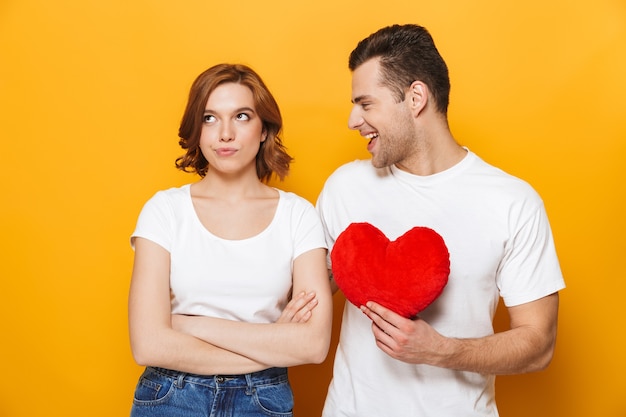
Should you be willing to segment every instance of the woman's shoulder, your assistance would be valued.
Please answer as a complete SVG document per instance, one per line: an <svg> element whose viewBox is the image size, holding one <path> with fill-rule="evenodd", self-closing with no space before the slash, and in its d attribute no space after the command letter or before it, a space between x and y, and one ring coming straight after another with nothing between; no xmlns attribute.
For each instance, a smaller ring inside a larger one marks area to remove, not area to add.
<svg viewBox="0 0 626 417"><path fill-rule="evenodd" d="M307 235L311 230L316 230L322 238L323 242L323 232L321 220L313 204L305 198L293 192L281 190L278 190L280 197L279 207L277 211L276 219L280 219L279 223L288 227L292 230L292 233Z"/></svg>
<svg viewBox="0 0 626 417"><path fill-rule="evenodd" d="M181 200L189 197L190 193L190 184L186 184L184 185L160 190L155 193L152 198L162 199L177 200Z"/></svg>
<svg viewBox="0 0 626 417"><path fill-rule="evenodd" d="M188 203L190 196L190 184L185 184L187 185L160 190L154 193L145 204L145 208L161 209L162 210L167 208L175 210L182 205Z"/></svg>
<svg viewBox="0 0 626 417"><path fill-rule="evenodd" d="M277 188L276 190L279 192L280 201L285 204L296 207L313 207L312 203L303 197L293 192L289 191L282 190Z"/></svg>

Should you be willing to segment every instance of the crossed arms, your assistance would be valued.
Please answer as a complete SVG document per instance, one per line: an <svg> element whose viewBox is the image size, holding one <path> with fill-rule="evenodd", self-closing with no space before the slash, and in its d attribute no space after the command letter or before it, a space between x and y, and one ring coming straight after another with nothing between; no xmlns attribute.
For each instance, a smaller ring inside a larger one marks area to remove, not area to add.
<svg viewBox="0 0 626 417"><path fill-rule="evenodd" d="M161 367L199 374L238 374L252 372L275 366L290 366L308 363L321 363L325 358L329 348L332 317L332 297L329 286L325 260L326 253L325 249L314 249L303 254L294 260L293 285L293 299L276 322L267 324L247 323L206 317L172 316L171 311L169 282L170 260L169 253L159 245L147 239L135 238L135 257L129 297L129 323L131 347L136 362L141 365Z"/></svg>

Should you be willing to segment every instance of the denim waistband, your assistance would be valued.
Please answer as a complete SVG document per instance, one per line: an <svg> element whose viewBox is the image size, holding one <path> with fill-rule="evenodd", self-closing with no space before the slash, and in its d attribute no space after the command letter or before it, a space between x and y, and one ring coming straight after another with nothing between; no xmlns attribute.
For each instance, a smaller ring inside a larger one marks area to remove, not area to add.
<svg viewBox="0 0 626 417"><path fill-rule="evenodd" d="M268 384L273 384L288 381L287 368L281 368L275 367L252 373L231 375L201 375L182 372L163 368L153 367L147 367L155 372L175 378L180 383L184 382L188 383L192 383L210 386L230 387L249 386L258 386Z"/></svg>

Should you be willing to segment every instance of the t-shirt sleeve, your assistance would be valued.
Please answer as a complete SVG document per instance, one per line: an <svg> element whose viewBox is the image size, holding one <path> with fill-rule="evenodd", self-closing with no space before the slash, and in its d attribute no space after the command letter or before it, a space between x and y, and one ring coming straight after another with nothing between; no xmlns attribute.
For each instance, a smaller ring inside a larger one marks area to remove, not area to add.
<svg viewBox="0 0 626 417"><path fill-rule="evenodd" d="M173 221L172 208L166 195L162 191L157 193L149 200L144 205L139 215L134 232L131 236L131 245L134 250L134 238L139 237L147 239L163 247L168 251L171 251L171 246L173 234Z"/></svg>
<svg viewBox="0 0 626 417"><path fill-rule="evenodd" d="M534 211L517 229L506 246L504 256L499 267L497 282L502 297L506 306L514 306L533 301L563 289L565 285L556 252L552 233L544 206L540 204Z"/></svg>
<svg viewBox="0 0 626 417"><path fill-rule="evenodd" d="M360 161L343 165L338 168L327 178L321 191L317 199L315 207L321 220L327 247L329 249L327 259L327 265L330 270L331 266L331 259L330 254L338 237L351 222L368 221L364 218L358 218L348 209L354 201L346 201L346 198L352 198L354 186L353 182L354 178L365 178L361 184L372 179L367 175L371 173L370 169L361 171ZM371 164L367 161L363 161L369 169ZM358 170L356 174L354 170Z"/></svg>
<svg viewBox="0 0 626 417"><path fill-rule="evenodd" d="M294 259L300 255L310 250L320 248L327 248L321 221L315 208L308 201L302 200L299 205L299 215L295 216L296 220L294 242L294 251L293 255Z"/></svg>
<svg viewBox="0 0 626 417"><path fill-rule="evenodd" d="M319 217L322 224L324 236L327 248L329 249L327 256L327 268L331 269L332 266L330 254L335 243L335 239L332 235L330 230L331 226L329 223L330 219L326 217L327 210L326 203L326 185L325 185L318 197L315 207Z"/></svg>

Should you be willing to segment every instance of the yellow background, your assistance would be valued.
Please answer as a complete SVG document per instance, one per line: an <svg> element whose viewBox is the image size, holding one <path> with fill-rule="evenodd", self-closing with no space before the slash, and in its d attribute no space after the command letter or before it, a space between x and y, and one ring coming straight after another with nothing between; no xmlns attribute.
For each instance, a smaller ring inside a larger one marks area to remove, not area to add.
<svg viewBox="0 0 626 417"><path fill-rule="evenodd" d="M498 378L497 391L502 416L625 416L624 375L626 371L623 300L626 290L624 267L626 121L626 2L622 0L529 0L524 2L429 0L293 1L33 0L0 0L0 210L2 299L0 303L1 337L0 417L62 416L127 416L139 369L131 359L127 335L126 302L132 258L128 240L141 206L155 191L194 180L172 168L179 153L176 133L190 83L203 69L222 61L247 63L259 71L279 101L285 120L284 141L296 159L290 176L281 186L314 201L326 177L341 163L367 155L364 140L346 127L350 103L350 75L345 62L356 42L378 28L393 23L419 23L429 28L450 68L452 83L450 122L455 137L489 162L529 181L542 194L549 214L568 287L562 294L559 338L555 359L547 372ZM331 372L332 354L324 365L293 368L291 372L299 417L318 416ZM344 300L336 295L335 326ZM499 314L498 327L507 320Z"/></svg>

